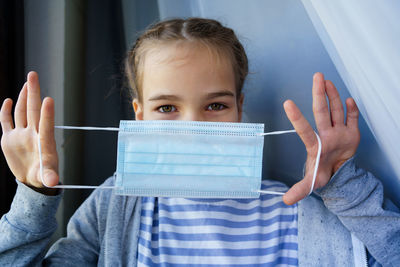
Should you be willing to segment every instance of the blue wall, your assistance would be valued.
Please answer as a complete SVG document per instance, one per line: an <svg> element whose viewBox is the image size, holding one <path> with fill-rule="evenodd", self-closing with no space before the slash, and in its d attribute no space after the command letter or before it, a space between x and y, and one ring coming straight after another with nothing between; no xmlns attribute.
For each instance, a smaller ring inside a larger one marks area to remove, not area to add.
<svg viewBox="0 0 400 267"><path fill-rule="evenodd" d="M233 28L241 40L248 54L250 65L250 74L244 89L245 97L245 120L252 122L262 122L266 124L266 131L282 130L292 128L281 105L287 98L295 101L311 124L315 127L312 111L312 99L311 90L313 72L324 72L326 79L332 80L338 89L343 101L350 95L318 36L301 2L297 0L254 0L250 1L230 0L207 1L167 0L159 0L159 10L161 18L197 16L217 19L227 26ZM304 147L297 135L290 134L270 137L266 137L265 141L263 177L284 181L288 184L292 184L302 177L302 170L306 155ZM396 192L400 192L400 186L396 181L392 170L363 119L360 118L360 127L362 138L357 154L357 161L360 166L371 171L382 180L386 188L387 195L399 205L400 199Z"/></svg>

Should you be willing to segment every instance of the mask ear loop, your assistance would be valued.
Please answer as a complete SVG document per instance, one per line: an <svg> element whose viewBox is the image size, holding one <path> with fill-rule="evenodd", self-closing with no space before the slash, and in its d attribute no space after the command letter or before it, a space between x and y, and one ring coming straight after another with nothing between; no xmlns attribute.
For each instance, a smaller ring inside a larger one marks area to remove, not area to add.
<svg viewBox="0 0 400 267"><path fill-rule="evenodd" d="M42 154L40 136L39 131L37 136L38 136L37 140L38 146L39 159L40 171L40 178L43 185L48 188L54 188L75 189L94 189L98 188L103 189L113 189L116 187L114 186L98 186L76 185L62 185L50 186L45 183L43 173L43 165ZM105 127L106 128L98 127L85 127L65 126L55 126L55 128L64 129L68 129L89 130L100 130L113 131L117 131L121 130L119 128Z"/></svg>
<svg viewBox="0 0 400 267"><path fill-rule="evenodd" d="M319 135L314 131L315 134L317 138L318 144L318 150L314 170L312 182L310 190L308 194L308 196L313 192L317 174L320 160L322 147L321 141ZM262 136L271 135L275 135L289 133L294 133L297 131L293 130L289 130L285 131L277 131L266 133L262 133L258 135ZM264 194L283 195L286 193L284 192L279 192L264 190L258 190L258 192Z"/></svg>

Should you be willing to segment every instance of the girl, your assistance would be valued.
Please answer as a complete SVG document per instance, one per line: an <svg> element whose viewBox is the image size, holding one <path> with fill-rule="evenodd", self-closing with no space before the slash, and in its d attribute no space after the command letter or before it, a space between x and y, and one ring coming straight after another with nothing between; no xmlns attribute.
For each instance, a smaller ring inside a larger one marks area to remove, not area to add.
<svg viewBox="0 0 400 267"><path fill-rule="evenodd" d="M382 186L371 174L355 168L352 158L359 143L358 110L353 99L346 100L347 114L345 123L343 107L336 88L319 73L313 76L313 111L322 143L322 153L316 185L330 212L315 198L309 197L296 204L308 194L318 146L313 130L294 103L289 100L284 103L286 113L306 147L308 154L304 179L289 190L283 197L264 195L258 199L228 200L139 197L118 196L108 190L95 190L76 212L68 224L68 235L54 244L44 258L44 253L48 241L56 226L54 215L61 197L59 190L44 187L39 178L39 163L36 139L40 131L45 181L50 186L58 184L58 165L54 137L54 106L52 98L45 98L41 104L38 75L31 71L21 92L15 108L15 127L11 114L11 100L5 100L1 109L2 147L8 163L18 181L18 189L10 211L1 219L0 262L4 264L47 265L193 265L322 265L326 264L343 266L366 257L362 249L353 253L352 246L358 242L351 239L349 231L354 232L364 243L378 261L389 264L400 260L396 250L400 239L400 214L382 209ZM247 56L233 31L214 20L193 18L185 20L179 19L161 22L153 26L139 38L127 56L126 71L134 95L133 106L137 120L178 120L240 122L244 97L241 91L248 69ZM261 188L268 190L282 189L285 185L265 179ZM114 185L113 176L104 185ZM325 96L329 97L329 107Z"/></svg>

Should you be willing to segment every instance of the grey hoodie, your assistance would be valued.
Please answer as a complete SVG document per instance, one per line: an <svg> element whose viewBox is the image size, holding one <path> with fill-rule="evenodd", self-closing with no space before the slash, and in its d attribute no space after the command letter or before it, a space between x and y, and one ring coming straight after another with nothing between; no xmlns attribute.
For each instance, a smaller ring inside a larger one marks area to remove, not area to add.
<svg viewBox="0 0 400 267"><path fill-rule="evenodd" d="M55 215L61 196L46 196L36 192L20 182L10 211L0 219L0 266L96 266L136 266L136 260L140 218L141 198L116 195L110 190L95 190L69 220L67 237L58 240L46 254L46 247L52 234L57 226ZM396 206L383 199L383 189L381 183L371 174L354 166L354 160L350 159L338 170L326 186L315 191L323 200L310 196L298 203L298 252L300 266L354 266L366 264L367 258L364 244L373 257L371 261L373 266L380 266L373 258L385 266L400 266L400 215ZM112 176L102 185L107 186L113 185L115 180Z"/></svg>

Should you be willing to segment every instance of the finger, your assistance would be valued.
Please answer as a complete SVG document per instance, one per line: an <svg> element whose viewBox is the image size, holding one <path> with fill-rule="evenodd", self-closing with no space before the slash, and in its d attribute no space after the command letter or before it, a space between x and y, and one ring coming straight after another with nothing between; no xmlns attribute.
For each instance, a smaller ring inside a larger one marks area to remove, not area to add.
<svg viewBox="0 0 400 267"><path fill-rule="evenodd" d="M57 173L54 168L58 169L56 166L52 166L47 164L48 161L54 162L55 153L56 153L54 134L54 101L51 97L46 97L43 101L41 109L39 125L39 130L41 145L42 158L44 167L43 172L43 179L46 185L53 186L58 184L59 178Z"/></svg>
<svg viewBox="0 0 400 267"><path fill-rule="evenodd" d="M15 126L18 127L26 127L27 123L27 115L26 111L27 107L27 83L25 83L19 95L17 103L15 109Z"/></svg>
<svg viewBox="0 0 400 267"><path fill-rule="evenodd" d="M332 82L330 81L325 81L325 86L329 101L331 120L332 126L339 125L344 125L344 111L341 99L339 94L336 88Z"/></svg>
<svg viewBox="0 0 400 267"><path fill-rule="evenodd" d="M309 194L310 190L310 183L304 179L294 185L287 191L283 197L283 202L287 205L292 205L296 203L304 198Z"/></svg>
<svg viewBox="0 0 400 267"><path fill-rule="evenodd" d="M313 98L313 109L316 125L319 131L330 128L331 126L331 122L328 104L326 100L325 87L324 77L322 73L316 73L313 78L313 86L312 90Z"/></svg>
<svg viewBox="0 0 400 267"><path fill-rule="evenodd" d="M0 120L3 134L13 129L14 128L11 114L12 108L12 100L8 98L4 100L0 113Z"/></svg>
<svg viewBox="0 0 400 267"><path fill-rule="evenodd" d="M311 126L302 114L298 108L293 101L289 100L287 100L284 104L284 108L287 115L287 116L291 122L297 133L298 134L305 145L307 150L311 149L313 147L317 144L317 140L314 131Z"/></svg>
<svg viewBox="0 0 400 267"><path fill-rule="evenodd" d="M54 186L58 184L59 180L58 174L52 169L44 168L43 173L43 179L46 185L52 187L50 186ZM42 181L39 181L40 184L43 184Z"/></svg>
<svg viewBox="0 0 400 267"><path fill-rule="evenodd" d="M346 124L348 127L358 129L358 125L359 111L354 99L350 98L349 97L346 101L347 115Z"/></svg>
<svg viewBox="0 0 400 267"><path fill-rule="evenodd" d="M27 100L27 122L29 127L33 127L36 129L38 129L39 120L40 116L41 103L40 92L39 82L37 73L33 72L29 72L28 75L28 84L27 89L28 93Z"/></svg>
<svg viewBox="0 0 400 267"><path fill-rule="evenodd" d="M51 97L46 97L43 102L43 104L41 110L39 125L39 130L42 146L42 152L45 154L50 153L50 154L54 152L55 141L54 140L54 101Z"/></svg>

